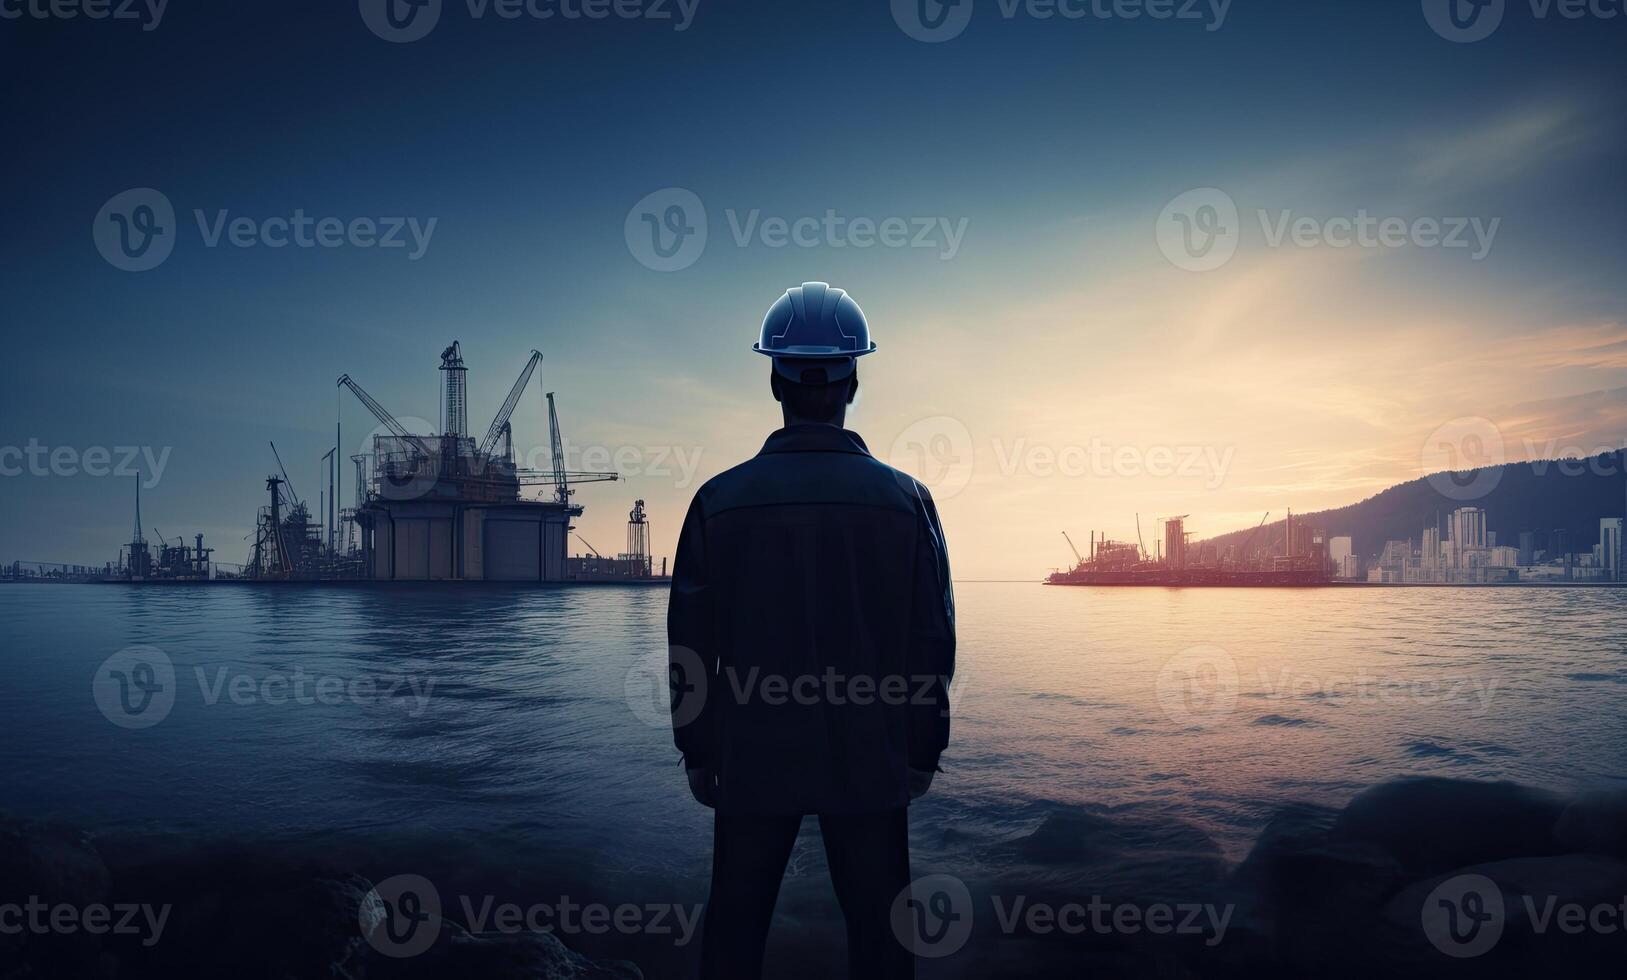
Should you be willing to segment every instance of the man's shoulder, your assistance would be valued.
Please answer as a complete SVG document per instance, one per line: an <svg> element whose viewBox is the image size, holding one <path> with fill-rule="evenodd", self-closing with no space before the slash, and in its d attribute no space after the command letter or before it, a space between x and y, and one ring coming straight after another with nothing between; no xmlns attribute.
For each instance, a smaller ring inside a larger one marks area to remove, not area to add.
<svg viewBox="0 0 1627 980"><path fill-rule="evenodd" d="M708 514L755 504L831 501L851 498L851 502L877 504L911 511L932 505L929 489L910 475L868 454L844 453L761 453L713 476L699 487L695 498Z"/></svg>

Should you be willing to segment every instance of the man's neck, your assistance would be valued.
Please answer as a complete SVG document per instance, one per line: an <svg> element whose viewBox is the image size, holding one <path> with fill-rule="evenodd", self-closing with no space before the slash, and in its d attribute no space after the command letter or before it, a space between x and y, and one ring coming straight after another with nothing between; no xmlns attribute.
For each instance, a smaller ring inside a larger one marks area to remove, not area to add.
<svg viewBox="0 0 1627 980"><path fill-rule="evenodd" d="M818 421L798 416L782 407L783 426L788 427L802 425L825 425L840 429L845 428L845 411L839 411L831 420Z"/></svg>

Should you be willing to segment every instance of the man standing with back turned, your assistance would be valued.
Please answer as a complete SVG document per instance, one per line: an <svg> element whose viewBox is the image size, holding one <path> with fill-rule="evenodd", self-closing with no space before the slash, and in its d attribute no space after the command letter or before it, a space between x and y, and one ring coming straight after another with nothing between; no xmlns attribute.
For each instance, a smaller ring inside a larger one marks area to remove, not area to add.
<svg viewBox="0 0 1627 980"><path fill-rule="evenodd" d="M668 621L674 733L695 799L716 811L711 889L702 932L702 974L708 978L758 978L783 872L805 814L817 814L831 876L847 927L850 977L913 977L914 958L890 927L893 902L910 884L907 806L929 788L949 733L948 685L955 665L954 610L946 548L933 500L921 484L873 458L859 435L843 428L846 408L858 391L856 359L875 350L863 312L844 291L812 281L789 290L768 310L755 350L772 358L771 390L785 418L757 456L702 485L687 512L676 554Z"/></svg>

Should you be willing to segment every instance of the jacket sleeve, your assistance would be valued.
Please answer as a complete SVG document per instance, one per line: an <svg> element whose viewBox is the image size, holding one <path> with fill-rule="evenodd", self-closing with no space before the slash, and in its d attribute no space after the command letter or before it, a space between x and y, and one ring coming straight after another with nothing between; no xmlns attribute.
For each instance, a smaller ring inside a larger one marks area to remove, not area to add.
<svg viewBox="0 0 1627 980"><path fill-rule="evenodd" d="M909 666L912 673L908 757L909 767L929 772L937 769L939 757L948 744L950 727L949 685L954 673L956 648L954 601L947 550L934 502L925 488L915 484L920 522L917 538L911 618Z"/></svg>
<svg viewBox="0 0 1627 980"><path fill-rule="evenodd" d="M703 507L698 493L687 513L676 550L668 612L669 679L674 740L687 768L710 767L714 758L716 733L708 687L716 676L718 652L712 638L711 595L709 591Z"/></svg>

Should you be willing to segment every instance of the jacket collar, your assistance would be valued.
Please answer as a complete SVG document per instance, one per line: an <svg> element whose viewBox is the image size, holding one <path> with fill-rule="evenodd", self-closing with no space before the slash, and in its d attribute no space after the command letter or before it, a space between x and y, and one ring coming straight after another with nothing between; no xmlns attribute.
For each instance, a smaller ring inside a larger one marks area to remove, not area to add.
<svg viewBox="0 0 1627 980"><path fill-rule="evenodd" d="M870 455L867 446L857 433L831 425L809 424L781 428L769 436L762 449L760 454L795 452L841 452Z"/></svg>

